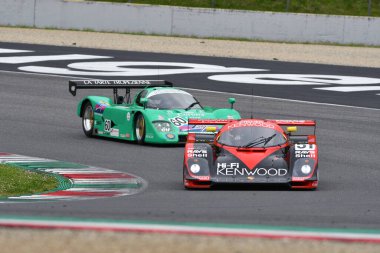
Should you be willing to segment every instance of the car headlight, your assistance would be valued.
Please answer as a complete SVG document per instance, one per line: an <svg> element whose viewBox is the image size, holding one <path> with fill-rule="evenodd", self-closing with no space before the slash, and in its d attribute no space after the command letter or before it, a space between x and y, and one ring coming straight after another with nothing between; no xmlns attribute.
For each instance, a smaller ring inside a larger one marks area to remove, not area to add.
<svg viewBox="0 0 380 253"><path fill-rule="evenodd" d="M171 124L169 122L163 121L157 121L153 122L154 125L157 130L161 132L170 132L171 130Z"/></svg>
<svg viewBox="0 0 380 253"><path fill-rule="evenodd" d="M311 166L306 164L307 165L303 165L301 168L302 173L305 174L309 174L311 171Z"/></svg>
<svg viewBox="0 0 380 253"><path fill-rule="evenodd" d="M194 164L192 165L191 165L190 169L192 173L196 174L197 173L200 171L200 166L198 164Z"/></svg>

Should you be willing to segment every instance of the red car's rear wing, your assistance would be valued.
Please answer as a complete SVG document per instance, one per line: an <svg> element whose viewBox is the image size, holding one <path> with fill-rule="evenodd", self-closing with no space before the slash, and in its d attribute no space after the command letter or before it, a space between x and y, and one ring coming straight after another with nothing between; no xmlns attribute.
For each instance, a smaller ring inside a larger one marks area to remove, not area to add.
<svg viewBox="0 0 380 253"><path fill-rule="evenodd" d="M188 124L191 125L224 125L230 122L234 121L236 120L230 119L189 119Z"/></svg>
<svg viewBox="0 0 380 253"><path fill-rule="evenodd" d="M232 119L189 119L188 122L188 131L187 142L212 142L214 138L214 134L215 134L220 131L220 130L224 125L234 121L236 121Z"/></svg>
<svg viewBox="0 0 380 253"><path fill-rule="evenodd" d="M298 142L300 142L304 141L311 144L315 144L316 142L316 121L314 120L274 120L270 119L266 121L268 121L272 123L274 123L282 127L294 127L292 126L304 128L304 130L308 129L313 128L313 133L307 133L308 131L302 131L301 133L297 134L289 134L291 140Z"/></svg>
<svg viewBox="0 0 380 253"><path fill-rule="evenodd" d="M314 120L278 120L268 119L267 121L277 124L281 126L316 126L316 121Z"/></svg>

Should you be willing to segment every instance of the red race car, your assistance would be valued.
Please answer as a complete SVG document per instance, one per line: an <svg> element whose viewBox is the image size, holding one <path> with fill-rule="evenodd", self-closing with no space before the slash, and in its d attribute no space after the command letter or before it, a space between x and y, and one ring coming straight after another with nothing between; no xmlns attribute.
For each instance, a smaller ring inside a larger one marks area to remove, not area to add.
<svg viewBox="0 0 380 253"><path fill-rule="evenodd" d="M318 148L316 142L316 122L312 120L271 120L253 119L231 120L207 120L189 119L189 125L196 129L204 127L206 131L202 133L189 133L184 151L183 180L185 188L209 188L216 185L266 185L270 184L287 186L293 189L316 189L318 185Z"/></svg>

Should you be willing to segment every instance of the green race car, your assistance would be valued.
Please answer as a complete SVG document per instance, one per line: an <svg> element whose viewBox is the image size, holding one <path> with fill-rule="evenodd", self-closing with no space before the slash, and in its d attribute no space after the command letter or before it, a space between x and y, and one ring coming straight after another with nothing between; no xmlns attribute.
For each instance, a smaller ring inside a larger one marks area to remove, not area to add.
<svg viewBox="0 0 380 253"><path fill-rule="evenodd" d="M79 103L77 109L77 115L82 118L82 125L85 135L89 137L98 136L107 137L131 141L135 141L140 144L145 143L170 144L181 143L185 143L188 132L195 132L207 134L207 126L188 125L188 119L240 119L240 114L232 108L235 101L235 98L229 98L230 108L218 108L202 106L192 95L185 91L173 87L172 83L166 81L154 80L81 80L79 81L69 81L69 91L75 97L77 89L112 89L114 94L113 99L102 96L86 96ZM131 89L139 89L133 99L131 99ZM125 95L120 97L117 90L125 88Z"/></svg>

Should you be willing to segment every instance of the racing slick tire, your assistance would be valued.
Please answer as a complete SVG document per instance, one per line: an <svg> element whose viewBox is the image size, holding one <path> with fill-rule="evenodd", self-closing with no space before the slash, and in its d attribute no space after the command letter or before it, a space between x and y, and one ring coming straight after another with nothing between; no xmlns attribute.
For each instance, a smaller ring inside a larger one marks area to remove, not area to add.
<svg viewBox="0 0 380 253"><path fill-rule="evenodd" d="M135 120L135 132L136 140L138 144L144 144L146 129L144 116L142 114L138 114Z"/></svg>
<svg viewBox="0 0 380 253"><path fill-rule="evenodd" d="M94 128L94 112L92 106L92 104L88 101L84 104L83 108L82 125L82 127L84 132L87 137L91 137L93 136Z"/></svg>

